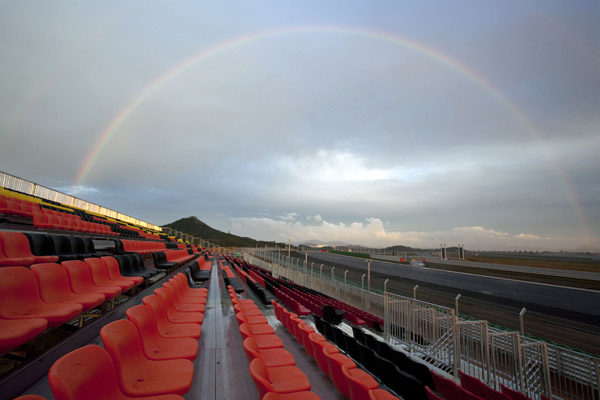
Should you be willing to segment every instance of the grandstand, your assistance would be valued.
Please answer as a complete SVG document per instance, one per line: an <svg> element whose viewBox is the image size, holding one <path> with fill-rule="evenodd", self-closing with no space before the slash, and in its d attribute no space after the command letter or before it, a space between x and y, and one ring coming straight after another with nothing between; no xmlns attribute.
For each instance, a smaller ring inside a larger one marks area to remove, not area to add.
<svg viewBox="0 0 600 400"><path fill-rule="evenodd" d="M534 364L525 369L512 357L510 340L500 346L473 340L480 321L458 322L452 311L398 297L386 297L380 306L364 307L349 300L365 294L350 288L329 290L328 281L268 261L247 249L223 249L209 244L199 246L200 238L179 239L163 233L160 227L2 173L0 195L0 348L1 352L0 399L225 399L466 399L599 399L597 359L565 379L542 358L527 358ZM470 351L468 359L462 353L442 354L445 343L470 339L462 349ZM545 344L527 344L519 355L545 348ZM499 332L493 337L499 341L519 336ZM570 360L558 360L566 371ZM403 311L410 311L410 319L401 318Z"/></svg>

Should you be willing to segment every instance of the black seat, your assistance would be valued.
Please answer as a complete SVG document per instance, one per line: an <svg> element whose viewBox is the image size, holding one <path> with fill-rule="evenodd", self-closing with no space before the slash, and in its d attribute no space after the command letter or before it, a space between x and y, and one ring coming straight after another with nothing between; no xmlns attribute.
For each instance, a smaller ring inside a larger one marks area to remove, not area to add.
<svg viewBox="0 0 600 400"><path fill-rule="evenodd" d="M386 385L395 392L406 399L423 400L427 400L427 395L423 384L411 374L401 370L394 366L393 365L392 373L393 371L393 376Z"/></svg>
<svg viewBox="0 0 600 400"><path fill-rule="evenodd" d="M394 385L394 380L397 379L395 369L397 369L393 362L385 358L380 356L379 354L375 353L374 358L378 365L378 375L382 383L389 387L392 387L389 385Z"/></svg>
<svg viewBox="0 0 600 400"><path fill-rule="evenodd" d="M210 279L210 271L204 270L200 270L199 266L196 260L195 262L192 262L188 269L194 281L205 281L209 279Z"/></svg>
<svg viewBox="0 0 600 400"><path fill-rule="evenodd" d="M359 346L359 342L357 342L354 338L350 338L348 335L348 340L346 344L348 351L348 355L356 361L361 364L363 364L362 359L362 355L361 350Z"/></svg>
<svg viewBox="0 0 600 400"><path fill-rule="evenodd" d="M363 344L367 346L373 350L376 351L378 350L378 344L380 341L370 334L365 334L364 336L364 340Z"/></svg>
<svg viewBox="0 0 600 400"><path fill-rule="evenodd" d="M97 256L95 254L86 252L85 248L85 244L82 238L77 236L69 236L68 239L70 241L72 253L76 255L80 258L84 258L95 257Z"/></svg>
<svg viewBox="0 0 600 400"><path fill-rule="evenodd" d="M378 377L380 375L377 361L375 357L375 353L372 349L365 345L361 343L357 342L357 345L360 352L361 364L372 374Z"/></svg>
<svg viewBox="0 0 600 400"><path fill-rule="evenodd" d="M365 337L365 335L361 328L360 328L353 326L352 327L353 335L355 339L359 342L364 344L365 342L364 335Z"/></svg>
<svg viewBox="0 0 600 400"><path fill-rule="evenodd" d="M335 309L335 308L329 305L323 305L323 307L322 307L324 319L332 324L337 325L342 322L345 312L344 310Z"/></svg>
<svg viewBox="0 0 600 400"><path fill-rule="evenodd" d="M126 254L125 257L130 259L132 266L133 270L141 276L145 276L144 274L148 274L152 276L158 273L158 270L151 270L146 268L143 260L141 256L135 252L131 254Z"/></svg>
<svg viewBox="0 0 600 400"><path fill-rule="evenodd" d="M34 255L39 256L52 256L56 255L53 242L50 237L46 234L30 233L25 233L25 234L29 241L31 250Z"/></svg>
<svg viewBox="0 0 600 400"><path fill-rule="evenodd" d="M317 315L313 313L312 315L313 317L314 322L318 332L324 336L324 331L323 320Z"/></svg>
<svg viewBox="0 0 600 400"><path fill-rule="evenodd" d="M399 369L412 375L416 379L424 385L434 388L433 379L431 375L431 372L427 366L421 363L415 361L402 352L398 350L392 349L390 346L390 352L391 356L389 358Z"/></svg>
<svg viewBox="0 0 600 400"><path fill-rule="evenodd" d="M327 321L326 320L322 320L324 331L323 335L331 342L335 342L335 338L332 325Z"/></svg>
<svg viewBox="0 0 600 400"><path fill-rule="evenodd" d="M67 236L59 235L49 235L54 245L55 255L59 256L59 262L73 260L77 260L82 258L75 254L74 255L71 249L71 243Z"/></svg>
<svg viewBox="0 0 600 400"><path fill-rule="evenodd" d="M332 327L333 329L335 339L335 344L346 353L348 353L347 342L347 341L349 339L345 338L350 336L348 335L340 329L336 327Z"/></svg>
<svg viewBox="0 0 600 400"><path fill-rule="evenodd" d="M162 251L158 251L160 252L153 252L152 255L154 263L155 268L168 270L174 268L179 264L176 263L167 261L165 253Z"/></svg>
<svg viewBox="0 0 600 400"><path fill-rule="evenodd" d="M106 252L100 252L96 251L94 244L92 239L88 237L84 237L83 240L85 249L85 253L92 254L94 254L94 257L112 256L111 255L113 254Z"/></svg>

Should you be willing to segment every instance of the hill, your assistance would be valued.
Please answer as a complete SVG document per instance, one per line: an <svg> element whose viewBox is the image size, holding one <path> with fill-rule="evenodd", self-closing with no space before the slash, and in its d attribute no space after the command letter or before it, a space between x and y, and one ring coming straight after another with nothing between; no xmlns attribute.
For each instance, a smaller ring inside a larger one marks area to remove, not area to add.
<svg viewBox="0 0 600 400"><path fill-rule="evenodd" d="M185 233L201 238L215 244L226 247L245 247L266 246L264 245L273 246L279 245L274 242L258 241L248 237L243 237L220 231L209 226L194 216L180 219L168 224L162 226L164 227L168 227L176 230Z"/></svg>

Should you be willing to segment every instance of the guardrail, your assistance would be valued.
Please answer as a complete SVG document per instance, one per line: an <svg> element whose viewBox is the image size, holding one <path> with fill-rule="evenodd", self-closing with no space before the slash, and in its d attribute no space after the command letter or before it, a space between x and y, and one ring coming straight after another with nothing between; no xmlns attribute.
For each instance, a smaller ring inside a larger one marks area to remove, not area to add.
<svg viewBox="0 0 600 400"><path fill-rule="evenodd" d="M149 223L118 212L78 198L46 187L1 171L0 172L0 184L2 188L10 189L16 191L29 195L56 202L67 206L74 207L118 220L158 231L162 231L161 227Z"/></svg>
<svg viewBox="0 0 600 400"><path fill-rule="evenodd" d="M427 362L456 376L459 369L481 379L498 390L501 384L520 391L533 399L539 399L542 394L556 400L576 399L587 400L600 400L600 358L525 337L514 331L505 331L488 325L486 320L469 320L458 317L454 309L416 299L416 287L411 297L387 291L387 282L382 293L365 290L363 275L360 283L338 278L335 274L335 267L323 264L315 265L294 257L283 257L277 249L259 249L252 248L243 250L243 256L249 262L270 270L274 276L282 276L300 284L337 298L349 304L366 310L384 319L384 338L390 343L403 346L407 351Z"/></svg>

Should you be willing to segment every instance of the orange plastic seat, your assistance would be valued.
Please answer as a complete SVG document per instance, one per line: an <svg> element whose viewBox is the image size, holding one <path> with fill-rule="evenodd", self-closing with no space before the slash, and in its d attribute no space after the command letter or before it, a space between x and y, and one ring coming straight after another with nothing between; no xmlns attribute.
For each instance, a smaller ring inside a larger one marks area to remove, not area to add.
<svg viewBox="0 0 600 400"><path fill-rule="evenodd" d="M266 393L262 400L320 400L321 398L313 392L307 391L303 391L301 392L296 392L285 394L281 394L270 392Z"/></svg>
<svg viewBox="0 0 600 400"><path fill-rule="evenodd" d="M178 273L170 280L176 283L178 287L181 291L184 296L193 296L197 295L207 297L208 293L208 288L190 288L186 275L182 273Z"/></svg>
<svg viewBox="0 0 600 400"><path fill-rule="evenodd" d="M144 355L138 330L132 322L127 320L118 320L106 325L99 331L105 348L112 358L121 391L127 395L134 396L143 396L173 393L178 394L185 394L191 386L193 377L193 363L189 360L184 359L164 360L149 360Z"/></svg>
<svg viewBox="0 0 600 400"><path fill-rule="evenodd" d="M65 261L60 264L67 272L71 286L71 289L76 293L100 293L105 295L107 300L114 298L122 292L120 287L114 286L99 286L94 284L92 280L91 273L88 266L83 261L77 260L70 261Z"/></svg>
<svg viewBox="0 0 600 400"><path fill-rule="evenodd" d="M351 369L356 368L356 365L353 360L346 356L333 349L325 345L323 353L327 366L327 372L333 382L335 387L346 397L349 397L349 387L346 379L342 371L342 366Z"/></svg>
<svg viewBox="0 0 600 400"><path fill-rule="evenodd" d="M264 363L260 358L255 358L250 363L249 369L261 397L268 392L272 392L280 394L305 391L309 391L311 387L307 377L300 369L294 366L288 366L267 368Z"/></svg>
<svg viewBox="0 0 600 400"><path fill-rule="evenodd" d="M251 336L270 335L274 335L274 331L272 327L267 323L259 324L254 324L244 323L241 325L246 325L247 330L249 330L251 334Z"/></svg>
<svg viewBox="0 0 600 400"><path fill-rule="evenodd" d="M100 258L105 263L109 277L114 280L119 280L123 279L132 281L135 285L133 286L141 284L144 280L144 278L140 276L123 276L120 271L118 261L114 257L110 256L105 256Z"/></svg>
<svg viewBox="0 0 600 400"><path fill-rule="evenodd" d="M386 390L382 389L374 389L369 391L369 399L372 400L400 400L399 398L391 394L391 393ZM437 399L444 400L438 397L437 397ZM428 387L426 387L427 391Z"/></svg>
<svg viewBox="0 0 600 400"><path fill-rule="evenodd" d="M14 320L0 319L0 354L11 350L29 341L44 331L48 325L48 320L41 318L32 318L30 319L22 319Z"/></svg>
<svg viewBox="0 0 600 400"><path fill-rule="evenodd" d="M194 304L207 304L207 294L189 295L185 295L182 290L172 278L171 280L167 282L162 286L172 289L173 293L175 294L175 298L178 303L185 304L189 303Z"/></svg>
<svg viewBox="0 0 600 400"><path fill-rule="evenodd" d="M183 324L175 324L169 323L166 317L166 313L162 318L164 320L159 323L159 318L151 307L143 304L138 306L130 307L126 312L127 317L138 327L146 325L156 325L156 329L160 336L167 338L186 338L184 337L199 339L201 335L201 325L193 323Z"/></svg>
<svg viewBox="0 0 600 400"><path fill-rule="evenodd" d="M173 394L156 396L132 397L125 395L120 391L115 370L111 358L105 349L96 345L87 345L71 352L60 358L53 364L48 373L48 378L55 400L78 400L82 399L91 400L185 400L182 396Z"/></svg>
<svg viewBox="0 0 600 400"><path fill-rule="evenodd" d="M198 352L198 343L197 339L188 337L180 338L167 338L160 335L155 320L147 318L139 318L135 320L135 326L141 339L143 351L147 358L155 360L184 359L194 360Z"/></svg>
<svg viewBox="0 0 600 400"><path fill-rule="evenodd" d="M96 307L104 302L107 296L101 293L77 293L73 292L69 284L69 279L66 270L56 263L33 264L30 269L34 274L39 284L41 290L40 293L43 300L48 303L66 303L81 304L84 311L88 311Z"/></svg>
<svg viewBox="0 0 600 400"><path fill-rule="evenodd" d="M176 300L175 295L172 288L164 286L154 290L154 293L158 295L164 299L166 303L176 311L183 313L191 312L204 313L205 309L205 304L199 304L181 303Z"/></svg>
<svg viewBox="0 0 600 400"><path fill-rule="evenodd" d="M329 375L329 367L327 359L325 355L326 349L330 354L337 352L339 353L339 349L334 345L329 342L316 342L316 346L315 351L316 356L315 361L322 371Z"/></svg>
<svg viewBox="0 0 600 400"><path fill-rule="evenodd" d="M253 324L251 325L258 324L268 324L268 320L263 316L247 316L243 311L242 313L241 311L236 313L236 320L237 318L239 324L246 323Z"/></svg>
<svg viewBox="0 0 600 400"><path fill-rule="evenodd" d="M273 334L257 335L252 335L249 324L243 324L239 326L239 330L243 338L253 337L255 341L258 348L261 349L279 348L283 348L283 343L279 337Z"/></svg>
<svg viewBox="0 0 600 400"><path fill-rule="evenodd" d="M91 273L93 283L99 286L117 286L121 288L122 292L124 292L132 288L134 285L133 281L123 279L117 280L112 279L109 277L106 265L101 259L97 258L87 258L83 261L89 266Z"/></svg>
<svg viewBox="0 0 600 400"><path fill-rule="evenodd" d="M311 348L311 344L309 340L309 335L315 332L314 328L305 323L304 323L299 326L299 327L301 342L301 343L305 349L306 352L310 354L309 348L310 349Z"/></svg>
<svg viewBox="0 0 600 400"><path fill-rule="evenodd" d="M250 362L253 358L258 358L262 359L267 367L274 367L295 365L295 361L291 353L283 348L263 349L259 349L254 338L252 337L248 337L243 341L243 345Z"/></svg>
<svg viewBox="0 0 600 400"><path fill-rule="evenodd" d="M263 316L263 312L258 308L248 307L244 307L234 306L234 310L237 312L243 312L246 316L250 317L251 316Z"/></svg>
<svg viewBox="0 0 600 400"><path fill-rule="evenodd" d="M317 361L317 357L318 355L317 350L322 352L322 347L327 341L325 337L320 334L316 332L309 334L309 338L310 348L308 349L307 350L310 356L311 355L315 361Z"/></svg>
<svg viewBox="0 0 600 400"><path fill-rule="evenodd" d="M19 232L0 232L0 266L28 266L35 263L41 263L54 262L58 261L58 256L36 256L32 254L29 241L23 233Z"/></svg>
<svg viewBox="0 0 600 400"><path fill-rule="evenodd" d="M81 313L83 308L81 304L58 303L48 304L41 299L37 281L32 271L23 267L4 267L0 269L0 292L1 296L0 307L0 318L9 319L21 319L42 318L47 320L49 327L58 326L74 318Z"/></svg>
<svg viewBox="0 0 600 400"><path fill-rule="evenodd" d="M359 368L348 369L348 368L342 365L342 372L347 381L350 400L369 400L369 391L375 389L379 388L379 384L371 375Z"/></svg>
<svg viewBox="0 0 600 400"><path fill-rule="evenodd" d="M178 312L165 301L161 296L154 295L143 297L142 302L152 308L156 313L163 309L168 321L175 324L184 323L191 323L202 324L204 319L203 314L196 312Z"/></svg>

